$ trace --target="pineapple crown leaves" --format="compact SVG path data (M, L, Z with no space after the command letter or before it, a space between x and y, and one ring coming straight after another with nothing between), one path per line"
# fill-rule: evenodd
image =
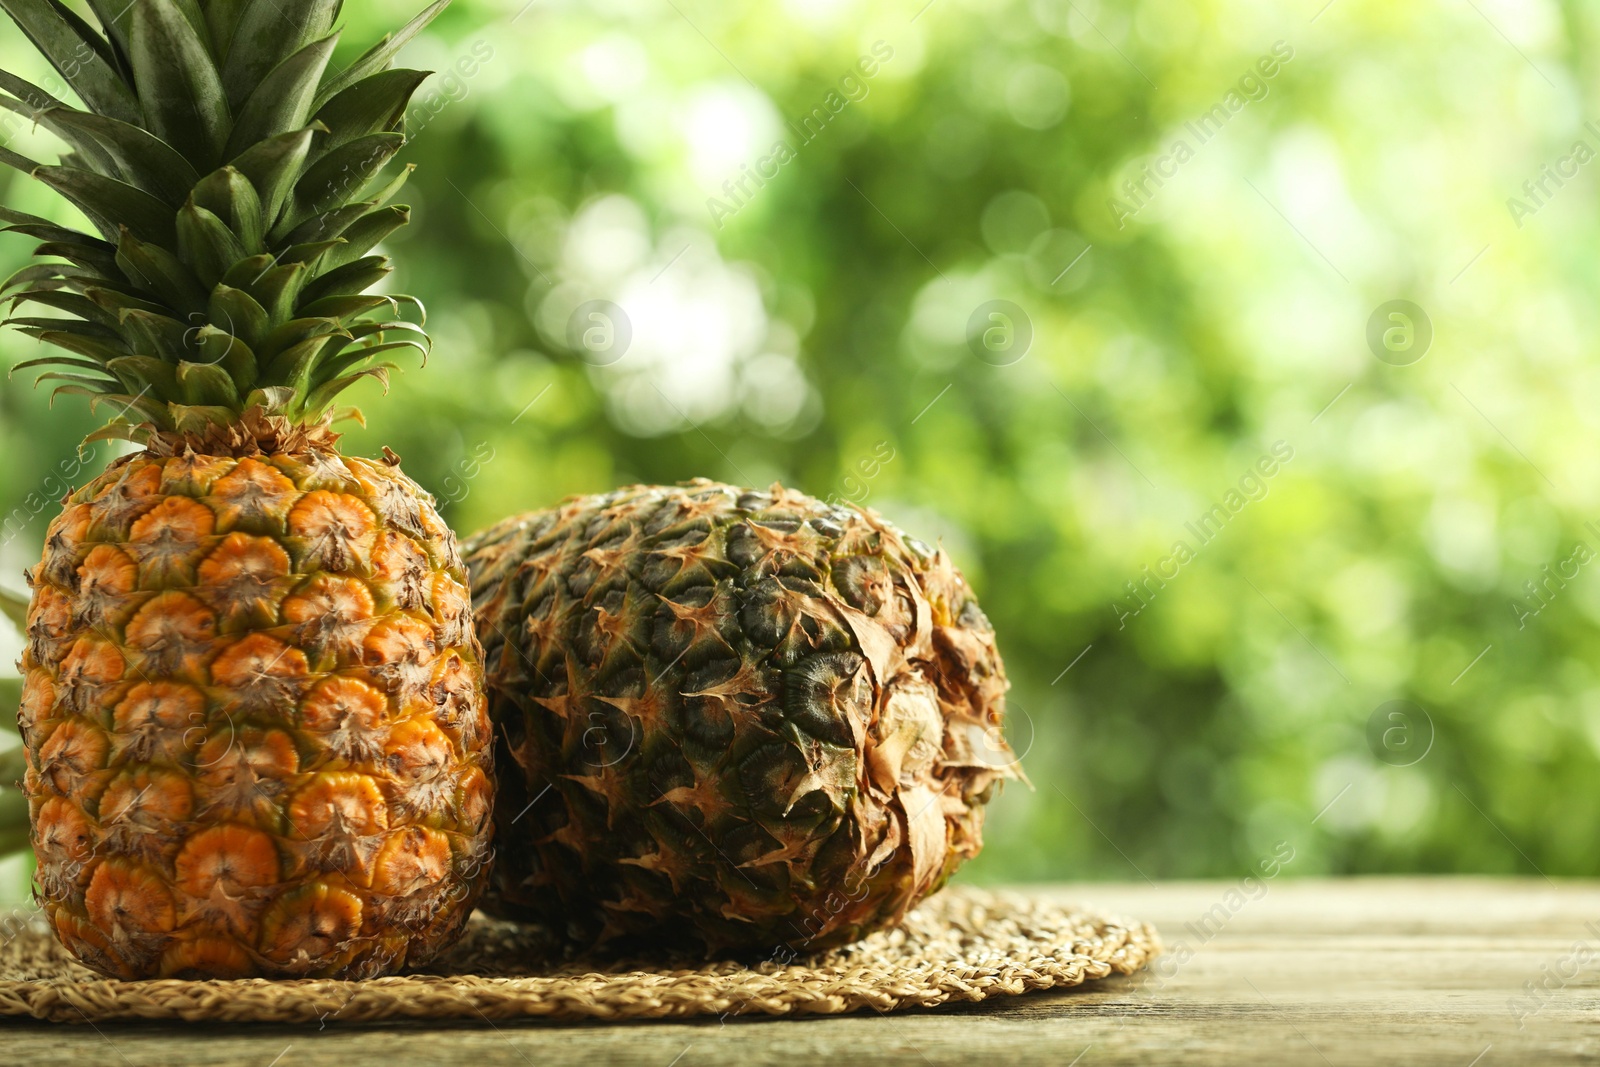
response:
M44 183L80 209L95 232L85 233L0 205L0 230L38 239L37 261L0 283L0 301L44 306L63 316L13 317L5 322L55 348L14 368L48 367L38 379L114 412L110 424L92 436L146 441L171 435L213 436L253 424L323 425L337 415L332 404L341 391L368 375L384 383L394 364L379 357L410 347L427 356L429 341L421 326L400 318L403 304L426 316L415 298L368 293L393 267L374 247L408 221L408 207L389 204L411 168L386 181L381 172L404 143L405 110L427 73L389 66L397 52L447 6L440 0L339 71L331 68L341 0L87 0L99 30L59 0L0 0L2 7L84 105L76 108L9 72L0 70L0 108L53 132L67 147L56 164L44 165L0 146L0 161Z

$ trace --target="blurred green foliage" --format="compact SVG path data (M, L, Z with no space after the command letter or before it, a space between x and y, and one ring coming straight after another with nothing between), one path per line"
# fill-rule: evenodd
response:
M358 397L371 422L344 442L361 455L391 444L461 532L571 494L700 475L858 499L954 553L995 624L1014 684L1010 733L1035 788L1010 788L992 809L986 850L970 871L981 880L1235 876L1288 840L1296 851L1287 873L1402 871L1600 873L1598 567L1527 594L1585 543L1598 551L1600 366L1596 361L1596 169L1572 161L1591 114L1600 12L1574 3L1197 0L885 0L795 0L777 5L459 0L402 61L437 70L411 120L414 224L390 245L403 264L394 288L423 298L438 342L430 362ZM0 395L0 509L21 506L96 422L18 381ZM1432 322L1431 348L1410 366L1378 360L1365 337L1375 308L1398 297L1417 302ZM1032 331L1021 359L979 358L967 340L969 317L988 300L1011 300ZM568 319L589 300L614 301L632 336L615 363L572 345ZM1206 544L1187 530L1279 443L1293 453ZM412 0L351 4L346 41L366 41L411 13ZM0 549L8 585L35 559L49 507ZM26 210L67 217L40 187L7 175L0 196ZM8 30L0 67L38 74L38 64ZM9 363L32 355L32 343L10 332L0 342ZM0 268L22 265L28 241L0 244ZM18 150L47 154L45 135L20 131Z

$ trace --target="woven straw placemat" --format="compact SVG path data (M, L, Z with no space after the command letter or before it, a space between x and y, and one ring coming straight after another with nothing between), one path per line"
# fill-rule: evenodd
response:
M1019 994L1135 972L1160 951L1153 927L1023 895L958 888L944 891L917 908L900 927L837 950L789 961L751 964L643 961L562 962L528 929L476 915L465 938L448 955L414 974L356 982L321 980L107 981L73 961L40 922L26 927L0 949L0 1015L73 1023L114 1021L318 1023L464 1019L624 1020L743 1015L837 1014L869 1008L884 1011Z

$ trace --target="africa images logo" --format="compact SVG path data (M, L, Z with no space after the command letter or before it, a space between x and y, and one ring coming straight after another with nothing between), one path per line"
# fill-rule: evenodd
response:
M880 39L871 46L869 55L860 56L855 65L838 79L838 88L829 90L819 103L787 126L794 137L794 144L787 137L776 141L767 154L756 160L754 166L741 163L738 175L725 180L721 187L726 199L709 197L706 206L717 229L722 229L726 220L748 204L758 190L777 177L782 167L798 157L798 149L814 141L850 104L864 100L870 92L869 82L894 55L894 49Z
M1140 164L1138 177L1124 180L1120 189L1127 199L1112 196L1107 200L1107 206L1119 230L1125 228L1128 219L1137 216L1154 198L1167 181L1176 177L1180 169L1198 155L1198 150L1218 135L1232 118L1244 110L1248 103L1264 100L1270 93L1270 82L1295 55L1293 48L1280 39L1272 45L1270 53L1261 55L1213 106L1193 120L1184 123L1183 133L1172 137L1167 151Z
M1140 579L1125 582L1127 606L1120 597L1110 605L1119 622L1118 630L1125 628L1129 618L1139 615L1168 583L1178 577L1184 567L1197 558L1199 551L1213 542L1221 533L1224 527L1250 504L1265 499L1270 491L1269 481L1295 457L1294 449L1285 441L1276 441L1238 480L1237 486L1229 488L1222 497L1196 519L1185 524L1185 530L1194 537L1195 544L1181 538L1175 541L1169 554L1142 568Z

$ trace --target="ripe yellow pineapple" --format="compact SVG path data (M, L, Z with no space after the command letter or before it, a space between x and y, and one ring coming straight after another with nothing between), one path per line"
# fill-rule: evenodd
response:
M580 942L625 940L733 951L830 948L897 921L980 849L983 807L1000 781L1021 775L1000 731L1007 683L989 623L949 557L907 537L872 512L833 507L794 491L740 489L703 480L679 487L633 487L507 520L466 542L498 750L496 867L484 907L504 917L540 920Z
M12 276L0 292L64 315L9 321L64 352L26 362L115 417L98 435L143 445L66 499L32 573L20 717L38 899L65 946L101 973L121 977L370 977L430 959L455 938L472 910L489 853L492 760L466 574L452 534L391 453L378 462L339 456L331 426L336 395L366 375L384 376L383 352L426 343L418 326L393 319L398 299L363 292L391 270L386 257L369 253L408 213L367 188L401 145L404 110L423 73L389 68L394 53L444 6L439 3L341 70L330 68L338 0L91 0L99 30L48 0L0 0L0 4L84 103L79 110L2 71L0 103L59 135L72 151L49 167L0 148L0 160L53 187L85 213L93 234L0 208L10 229L42 240L42 261Z

